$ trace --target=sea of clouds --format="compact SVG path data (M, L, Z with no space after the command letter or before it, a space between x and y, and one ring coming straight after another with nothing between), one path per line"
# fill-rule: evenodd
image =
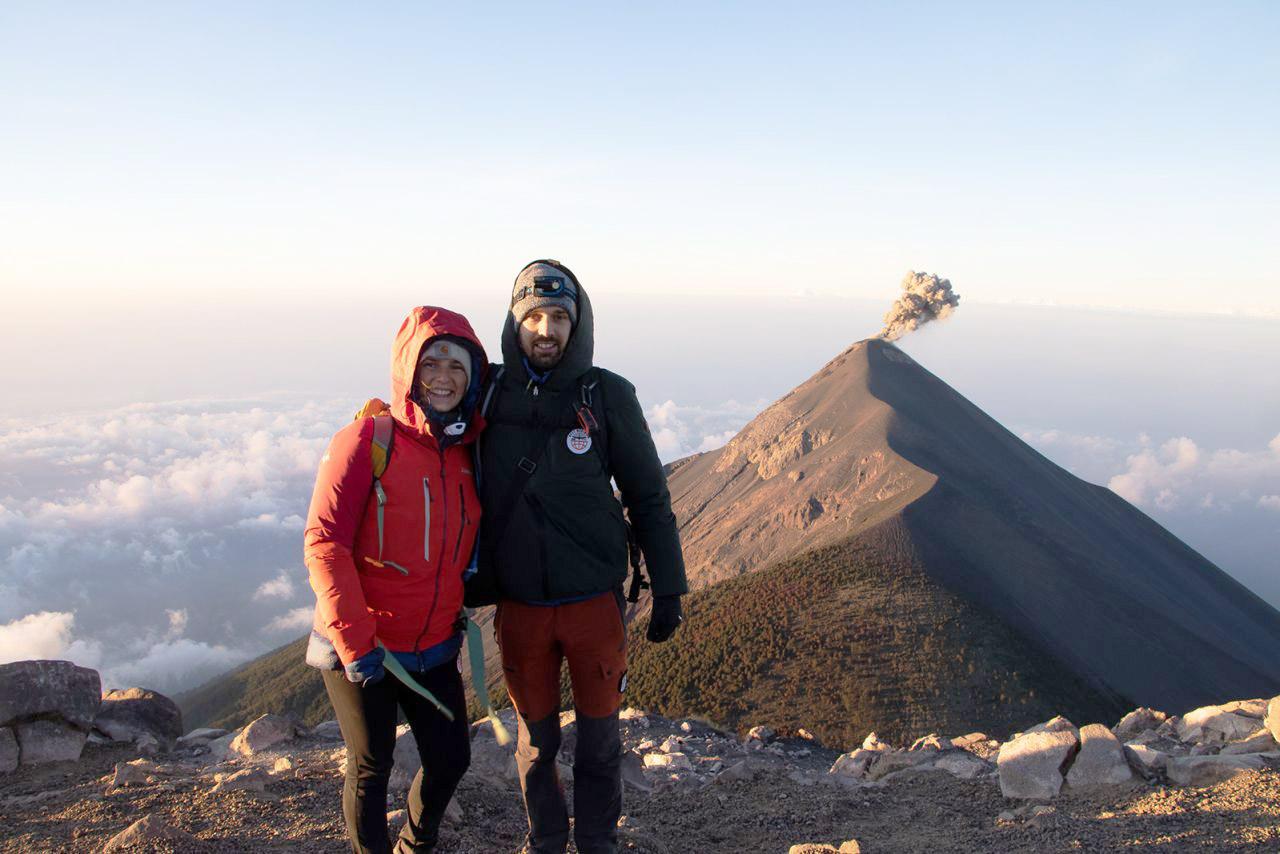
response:
M67 658L102 671L106 687L140 685L171 693L197 685L235 665L302 635L309 625L313 599L301 558L302 531L316 467L332 433L351 415L350 403L273 396L243 400L190 400L56 416L0 419L0 662L37 658ZM1201 448L1190 437L1104 437L1029 427L1018 430L1026 441L1082 477L1109 487L1153 516L1274 603L1280 595L1268 555L1280 550L1280 434L1264 448ZM669 400L645 409L662 460L720 447L764 407L765 401L689 407Z
M316 468L331 435L351 414L350 402L317 402L278 396L244 400L191 400L49 417L0 418L0 662L37 658L67 658L102 671L106 686L142 685L170 692L192 687L243 661L301 636L310 624L312 595L301 559L302 532ZM664 462L723 444L764 405L730 403L718 408L682 407L669 401L647 409L655 441Z

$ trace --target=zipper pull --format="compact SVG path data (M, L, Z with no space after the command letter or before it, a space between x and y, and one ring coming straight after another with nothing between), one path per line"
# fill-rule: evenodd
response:
M538 385L534 385L533 390L533 395L535 398L539 396L539 387Z

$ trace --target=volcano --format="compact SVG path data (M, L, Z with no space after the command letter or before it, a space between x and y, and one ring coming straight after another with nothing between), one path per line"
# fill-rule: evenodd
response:
M1073 476L1034 450L891 343L873 339L855 344L757 417L723 448L672 463L668 474L692 589L685 635L674 647L635 646L633 685L640 699L667 713L700 713L732 723L754 719L774 723L825 716L827 735L847 743L871 728L903 737L970 723L998 732L1030 724L1059 710L1087 721L1104 721L1138 705L1181 711L1227 696L1271 696L1280 691L1280 613L1113 492Z

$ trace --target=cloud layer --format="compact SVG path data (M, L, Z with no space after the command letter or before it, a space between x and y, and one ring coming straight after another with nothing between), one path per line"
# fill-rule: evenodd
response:
M171 692L191 687L251 657L303 634L310 625L313 599L301 561L301 535L317 463L332 433L350 416L348 401L320 404L291 398L270 397L245 401L184 401L49 418L0 420L0 661L61 657L102 670L107 686L140 685ZM681 406L669 400L646 413L664 462L723 444L764 405L730 403L714 408Z

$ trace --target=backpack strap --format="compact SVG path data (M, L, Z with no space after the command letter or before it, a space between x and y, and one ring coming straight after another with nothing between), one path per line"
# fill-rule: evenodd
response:
M599 368L593 367L583 376L580 391L580 406L578 412L580 425L594 438L593 446L599 454L602 466L607 475L612 476L608 452L608 415L604 397L604 387ZM623 519L627 542L629 559L632 575L626 601L633 603L638 602L641 589L650 589L650 583L645 579L642 567L643 558L634 529L629 519L624 515ZM595 423L589 428L586 423L588 417Z
M408 570L393 562L383 560L385 525L385 507L388 499L380 480L390 463L394 439L394 419L389 415L376 415L372 417L374 429L370 452L373 475L373 489L376 500L376 518L378 542L378 554L376 559L365 556L366 560L377 566L391 566L404 575L409 575Z

